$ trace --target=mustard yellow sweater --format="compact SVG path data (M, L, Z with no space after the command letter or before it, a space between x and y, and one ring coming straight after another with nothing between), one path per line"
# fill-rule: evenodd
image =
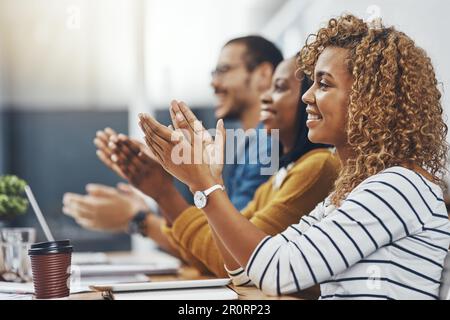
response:
M267 234L274 235L284 231L289 225L298 223L301 217L309 212L328 195L332 188L339 169L339 160L327 149L315 149L302 156L294 164L278 187L274 186L274 176L258 188L253 199L241 213L256 226ZM214 240L204 212L196 207L189 207L175 220L171 228L163 226L162 230L173 244L177 247L183 259L203 272L205 268L220 277L227 277L222 258Z

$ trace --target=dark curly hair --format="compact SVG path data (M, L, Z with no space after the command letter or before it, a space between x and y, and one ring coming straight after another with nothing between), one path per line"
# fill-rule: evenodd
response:
M348 14L329 20L327 27L321 28L315 35L310 35L301 51L298 61L299 68L307 75L313 76L314 68L320 54L327 47L336 47L348 49L347 65L349 73L354 77L350 94L346 126L347 140L354 156L344 163L331 198L333 204L339 205L349 192L368 177L392 166L418 166L429 172L436 183L443 185L443 177L446 171L448 147L446 137L448 129L443 119L443 109L440 102L441 96L432 63L424 50L415 45L414 41L406 35L392 27L377 26L372 27L362 20L352 15Z

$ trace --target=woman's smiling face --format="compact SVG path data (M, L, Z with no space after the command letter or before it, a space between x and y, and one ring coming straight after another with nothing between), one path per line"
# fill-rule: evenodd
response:
M260 119L267 130L280 129L280 135L294 135L297 123L297 117L296 117L300 95L300 81L295 77L296 63L295 57L283 61L278 65L274 73L271 88L261 95L261 108Z
M348 50L336 47L326 47L318 58L314 72L314 83L302 97L303 101L308 105L307 108L308 117L307 124L309 131L308 137L312 142L317 143L331 144L338 148L347 146L347 134L345 128L347 117L350 91L353 81L352 76L349 72L347 66L346 61Z

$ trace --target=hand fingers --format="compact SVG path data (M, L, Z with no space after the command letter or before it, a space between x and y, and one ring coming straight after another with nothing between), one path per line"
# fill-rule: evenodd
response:
M113 154L111 157L112 161L113 161L115 166L116 166L118 171L121 172L121 177L125 179L130 181L134 178L130 176L129 168L130 164L127 158L121 158L120 155L116 154Z
M148 167L152 165L154 160L149 157L148 155L141 152L137 155L130 156L126 153L130 152L123 150L119 150L111 156L111 160L117 165L118 165L121 170L125 170L129 171L129 167L135 167L136 171L142 173L148 169Z
M124 183L123 184L122 182L117 184L117 189L124 193L129 194L134 194L134 190L132 186L130 184Z
M109 143L109 147L110 147L112 151L111 156L111 160L116 163L117 163L117 158L119 158L127 162L132 158L135 156L132 152L128 149L124 147L119 147L119 146L116 142L110 141Z
M186 104L182 101L178 103L178 106L183 115L187 120L195 133L203 135L202 136L202 140L208 142L212 142L212 138L208 131L205 129L201 122L201 121L198 120L194 114Z
M192 127L188 120L181 111L177 101L173 100L170 105L169 110L171 117L172 122L175 129L185 129L193 131L193 125Z
M140 153L141 152L141 148L140 144L132 140L128 137L122 134L119 134L117 137L117 145L120 149L123 145L124 146L134 154L136 155Z
M97 196L101 196L105 197L106 196L113 197L118 195L118 193L116 189L112 187L104 185L92 183L86 185L86 188L85 188L89 195Z
M153 134L168 142L172 142L172 137L173 131L161 124L152 117L146 114L141 114L139 115L141 122L142 122L150 128Z
M108 154L110 153L110 149L108 145L110 140L115 137L117 136L117 134L113 129L109 128L105 128L103 131L99 130L98 132L97 130L96 136L94 140L94 144L100 149L106 153Z
M123 174L115 162L111 160L114 155L106 155L103 151L97 150L96 155L97 153L98 158L108 167L121 177L124 178Z
M215 163L222 164L224 163L224 151L226 140L226 134L223 121L222 119L219 119L216 126L216 134L214 142L215 152Z
M97 227L95 223L95 219L91 219L82 217L75 217L75 220L82 228L94 231L100 231L101 229Z
M98 148L97 149L101 150L106 153L109 153L110 151L108 145L108 141L104 140L100 138L96 137L93 141L94 145Z
M103 151L99 150L98 149L96 153L98 157L107 167L108 167L121 177L125 179L127 179L126 178L123 173L117 165L113 162L111 158L113 156L107 156Z
M111 155L111 150L108 145L108 142L96 137L93 141L95 146L96 146L97 150L96 152L98 157L108 166L109 164L108 158L109 159Z
M137 169L137 171L141 171L145 169L146 162L144 160L146 155L142 155L141 152L135 153L136 149L134 151L130 150L129 145L120 142L120 139L117 146L112 142L110 142L111 147L114 148L113 155L112 153L111 159L118 167L121 172L126 176L126 179L130 179L129 173L132 172L128 167L133 164Z
M134 185L139 185L141 179L144 174L145 166L137 165L134 163L125 163L118 161L118 165L120 169L124 174L125 175L127 180L131 182Z
M118 165L120 165L121 170L125 166L134 165L139 172L145 170L145 166L150 162L148 156L140 151L136 153L130 149L128 145L124 144L119 144L115 150L113 155L111 157L112 161Z
M64 194L63 199L63 203L65 204L69 204L73 202L84 202L84 195L77 194L75 193L68 192Z
M141 182L143 176L141 171L140 171L134 166L128 166L126 170L127 170L127 174L131 183L134 185L139 186Z
M102 142L106 147L110 137L111 136L104 131L100 130L96 132L96 139L100 140L100 142Z
M140 148L137 148L129 142L131 141L121 141L119 140L116 145L116 147L115 152L119 153L123 153L126 157L130 159L138 157L141 152Z
M114 165L110 158L105 152L101 150L97 150L96 153L97 157L107 166L110 167Z
M92 216L91 212L81 207L77 207L74 205L64 205L62 211L64 214L73 218L78 222L79 219L88 219L92 217Z
M177 106L179 110L182 114L191 127L193 130L194 128L195 122L199 121L194 114L187 105L183 102L179 102L177 105Z
M108 137L115 136L118 134L112 129L108 127L104 129L104 131Z
M156 156L160 164L164 167L165 161L165 153L170 151L172 146L176 140L182 138L182 134L163 126L150 117L146 115L141 114L139 124L141 128L145 134L145 139L146 143L150 149ZM166 132L165 137L166 138L162 138L160 134L162 131ZM167 132L171 132L170 133L171 138L169 140Z
M163 152L163 147L160 143L160 139L157 139L158 137L153 131L151 127L146 123L146 122L142 121L138 124L140 124L141 128L145 133L145 140L148 146L152 145L153 148L151 149L152 151L157 150L159 154L159 156L161 156Z
M173 126L169 126L169 128L175 128L175 130L182 133L183 135L188 141L190 143L193 141L194 137L194 132L193 130L187 121L182 114L178 107L176 103L176 101L172 101L172 104L169 110ZM177 110L179 111L174 111Z
M161 150L156 150L152 141L145 136L144 138L146 142L147 145L153 154L154 155L155 155L157 161L162 165L163 165L164 161L163 161L161 156L160 154Z
M139 139L130 138L129 136L129 139L132 143L140 148L146 148L145 144L138 140Z
M65 208L65 213L74 217L82 216L85 217L91 216L94 209L92 205L86 197L82 195L71 193L66 193L63 198L63 204Z
M145 163L150 163L153 161L158 161L156 157L151 150L146 144L145 147L141 148L141 152L139 156Z

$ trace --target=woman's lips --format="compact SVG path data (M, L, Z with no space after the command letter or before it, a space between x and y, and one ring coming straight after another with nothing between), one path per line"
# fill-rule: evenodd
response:
M306 124L309 128L313 127L322 121L323 119L321 114L313 108L309 107L307 107L306 111L308 115L307 119Z
M260 113L260 121L265 121L269 119L274 118L274 117L276 113L275 111L267 108L263 109L262 109Z

